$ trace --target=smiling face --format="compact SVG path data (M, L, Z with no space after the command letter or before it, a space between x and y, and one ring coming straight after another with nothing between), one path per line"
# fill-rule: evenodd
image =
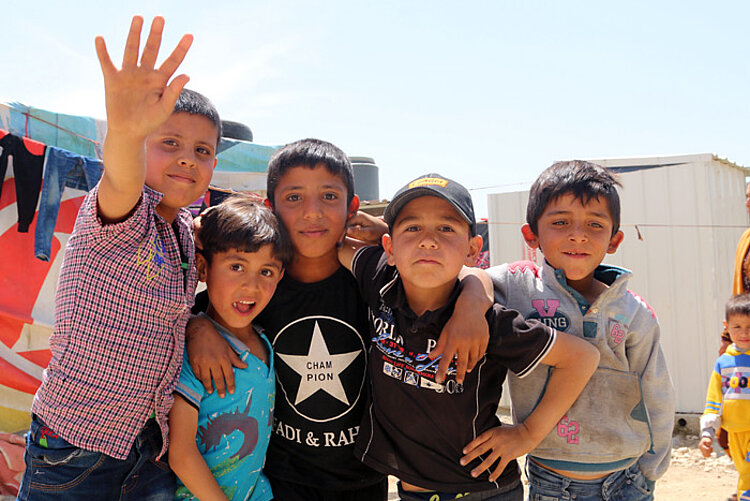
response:
M522 232L528 245L533 248L540 248L546 259L554 268L564 270L568 285L585 295L593 281L594 270L602 261L607 253L614 253L623 239L621 230L612 235L613 224L607 204L603 199L591 198L585 205L570 192L548 202L537 224L537 234L533 233L528 224L523 226Z
M157 207L157 212L167 220L172 222L180 208L186 207L203 195L208 187L216 162L217 128L209 119L201 115L195 115L184 112L174 113L153 133L148 136L146 143L146 185L165 195Z
M287 229L295 250L294 260L289 270L296 279L309 282L325 278L339 268L337 253L337 245L345 231L347 219L356 212L359 202L356 196L347 204L347 189L343 180L329 171L324 164L319 164L312 168L302 166L290 168L281 177L274 191L274 211Z
M743 352L750 349L750 316L739 314L732 314L728 320L724 321L724 325L728 332L733 342L736 346L738 350Z
M211 317L242 341L252 329L251 322L267 305L274 293L278 282L283 275L282 263L274 256L272 244L266 244L259 248L257 252L248 252L236 250L213 253L210 265L202 255L198 255L197 263L199 278L206 283L210 302L208 312Z
M482 244L479 236L470 237L468 224L451 204L441 198L433 196L422 196L407 203L400 211L393 222L392 234L383 236L383 245L388 258L388 264L397 266L410 305L415 312L421 314L416 303L428 298L434 308L442 306L441 301L445 301L452 290L462 266L473 266Z

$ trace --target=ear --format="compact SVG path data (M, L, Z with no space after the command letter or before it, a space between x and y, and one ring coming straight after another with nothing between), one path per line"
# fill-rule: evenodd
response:
M354 195L349 205L348 210L348 218L350 218L354 216L357 212L359 208L360 204L360 200L358 196Z
M273 211L274 209L273 205L269 198L265 198L263 202L264 205Z
M608 246L607 253L614 254L624 239L624 235L622 231L618 230L615 235L613 235Z
M214 170L216 166L218 161L218 158L215 157L214 160L213 168Z
M531 229L529 224L524 224L521 229L522 234L525 241L528 246L532 248L539 248L539 243L537 237Z
M728 330L728 324L726 320L723 320L723 325L725 330Z
M483 239L480 235L476 235L469 239L469 251L464 262L465 266L469 267L473 267L476 265L478 256L482 248L483 243Z
M393 251L392 240L391 236L387 233L382 235L381 241L387 257L387 263L392 266L395 266L395 259L393 255Z
M196 265L198 280L202 282L206 282L207 276L208 264L206 258L200 253L196 253Z

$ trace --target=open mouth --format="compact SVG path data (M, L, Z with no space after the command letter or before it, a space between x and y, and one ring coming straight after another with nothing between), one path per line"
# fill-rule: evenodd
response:
M251 312L255 305L255 301L240 300L233 302L233 306L236 311L242 314L246 314Z

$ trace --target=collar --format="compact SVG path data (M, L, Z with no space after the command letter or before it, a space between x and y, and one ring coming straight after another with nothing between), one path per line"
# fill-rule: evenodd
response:
M735 356L743 354L748 354L749 351L750 353L750 348L744 351L738 350L740 349L736 346L737 345L733 343L726 349L726 354L733 356Z
M624 286L628 279L632 276L632 272L626 268L610 265L600 264L594 271L594 278L608 286L608 289L603 292L599 297L620 293L620 288ZM566 278L564 270L555 268L545 259L543 266L543 276L545 275L554 277L556 283L570 294L576 301L584 315L590 306L591 306L585 298L577 291L567 284Z
M419 318L426 324L439 321L446 313L451 314L456 301L460 293L460 282L457 280L445 304L435 310L429 310L422 315L418 317L409 306L402 280L397 270L389 265L388 269L393 269L394 274L393 278L380 289L379 293L386 306L407 316L415 319Z

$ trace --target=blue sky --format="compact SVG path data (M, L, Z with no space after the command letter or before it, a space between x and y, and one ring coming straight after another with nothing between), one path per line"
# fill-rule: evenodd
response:
M165 45L170 50L184 32L194 33L195 42L181 70L192 77L188 85L212 98L224 118L248 124L261 144L280 144L304 137L320 137L341 146L348 154L374 157L380 169L380 196L388 199L399 187L420 174L437 171L471 188L479 216L486 216L486 194L523 188L554 160L712 152L743 165L750 165L750 142L746 136L750 105L747 22L750 12L748 2L644 1L499 1L476 2L420 1L178 1L164 0L115 2L81 0L74 3L5 0L0 43L5 49L0 98L54 111L104 118L103 86L92 40L102 34L118 63L132 14L166 16Z

